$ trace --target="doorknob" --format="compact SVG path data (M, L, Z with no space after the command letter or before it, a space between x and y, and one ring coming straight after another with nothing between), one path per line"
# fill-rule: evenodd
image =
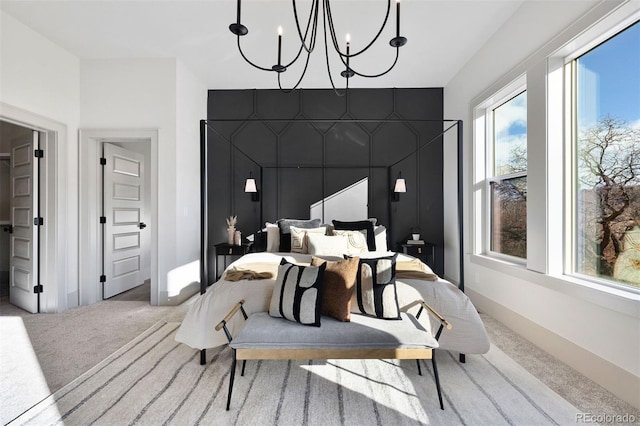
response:
M10 234L14 233L13 232L13 226L11 224L3 226L3 230L4 232L8 232Z
M140 222L138 226L139 226L140 229L142 229L146 228L147 225L145 223L141 222Z

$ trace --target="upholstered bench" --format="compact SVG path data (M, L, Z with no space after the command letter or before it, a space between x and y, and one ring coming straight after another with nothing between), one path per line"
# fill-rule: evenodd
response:
M433 351L438 347L438 339L443 328L451 329L451 325L423 301L419 301L407 307L407 310L419 302L421 306L416 316L402 311L400 320L386 320L353 313L350 322L342 322L332 318L323 316L320 327L306 326L281 318L273 318L266 312L255 313L250 316L246 315L241 300L215 328L217 331L224 329L233 353L226 410L229 410L235 374L237 360L243 360L242 372L243 376L247 360L289 359L417 359L419 375L421 373L419 359L432 359L435 382L441 409L443 405L438 373ZM234 337L231 336L226 326L227 322L240 309L246 321L244 328ZM435 337L418 320L424 308L441 322Z

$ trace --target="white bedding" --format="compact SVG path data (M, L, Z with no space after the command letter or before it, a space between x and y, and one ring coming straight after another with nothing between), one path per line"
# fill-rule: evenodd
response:
M228 343L223 331L217 332L213 329L238 301L245 300L244 308L248 314L268 311L275 278L274 279L229 281L222 279L209 287L205 294L199 296L187 313L175 337L177 341L196 349L211 348ZM439 341L441 349L468 354L480 354L488 352L490 344L483 324L475 308L468 297L454 285L446 280L430 281L415 279L396 279L399 304L401 308L418 299L423 299L451 323L453 327L451 330L444 330ZM233 262L228 268L244 264L270 262L279 263L283 256L290 262L310 262L311 255L292 253L272 253L265 252L248 254ZM243 325L242 315L235 315L228 323L230 332L235 335ZM425 312L419 318L426 326L430 326L428 318L432 317ZM399 253L397 262L413 260L411 256ZM418 308L412 308L410 312L415 312ZM330 259L336 258L321 256Z

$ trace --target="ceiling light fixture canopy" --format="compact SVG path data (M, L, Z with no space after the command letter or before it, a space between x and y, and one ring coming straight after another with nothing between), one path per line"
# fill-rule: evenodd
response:
M351 42L351 34L346 34L346 50L342 51L338 43L331 7L331 0L312 0L308 18L303 33L295 0L292 0L294 18L300 45L295 57L289 63L282 63L282 49L283 27L278 26L278 46L277 63L269 67L265 67L258 65L249 59L242 50L240 38L248 34L248 28L241 23L241 0L237 0L237 21L229 25L230 31L237 36L237 45L242 58L250 65L260 70L277 73L278 85L281 91L288 92L297 88L303 80L307 70L311 54L315 50L319 23L322 23L324 34L324 41L326 65L327 71L332 88L336 90L330 68L329 53L329 39L334 49L345 68L340 75L346 79L346 88L349 88L349 79L355 76L370 78L380 77L391 71L395 66L399 57L399 48L407 44L407 38L400 35L400 0L396 0L396 35L389 42L390 46L396 50L393 62L387 69L379 73L369 74L358 71L351 67L350 59L363 54L376 43L387 24L390 14L392 0L387 0L387 9L383 23L371 41L362 49L352 53L350 48ZM281 82L281 74L302 57L303 50L306 54L304 68L300 77L294 86L290 89L283 89Z

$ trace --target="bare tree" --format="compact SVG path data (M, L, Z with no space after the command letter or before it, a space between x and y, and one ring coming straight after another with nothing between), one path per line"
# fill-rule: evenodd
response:
M607 115L594 126L585 130L578 139L578 178L581 188L585 225L582 230L585 243L591 240L592 244L585 244L586 251L592 251L591 256L598 258L598 274L612 276L615 261L622 250L621 241L627 229L640 224L638 213L640 204L640 130L623 121ZM593 234L587 235L588 228L592 228Z

